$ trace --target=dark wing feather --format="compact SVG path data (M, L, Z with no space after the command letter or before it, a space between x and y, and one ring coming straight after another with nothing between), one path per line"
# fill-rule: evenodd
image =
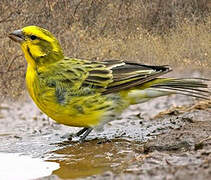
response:
M127 62L125 62L117 60L108 60L110 61L96 62L90 62L86 65L87 64L84 64L84 68L85 66L89 72L89 74L83 83L83 87L85 84L85 86L90 85L95 86L101 89L100 91L104 94L110 94L108 93L118 92L122 90L128 89L133 87L138 86L159 76L168 72L172 70L167 66L151 66L142 64Z

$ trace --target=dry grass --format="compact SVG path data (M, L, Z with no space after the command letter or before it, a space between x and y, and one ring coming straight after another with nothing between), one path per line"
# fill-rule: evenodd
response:
M7 34L15 29L23 27L27 25L38 25L47 29L54 33L59 39L67 56L101 60L104 59L122 59L151 64L168 64L179 67L186 68L190 66L203 69L211 67L211 38L210 34L211 20L211 16L210 12L211 4L210 0L154 0L150 1L144 0L118 0L114 1L104 0L74 0L70 1L64 0L47 0L43 1L31 0L10 0L1 0L0 7L0 60L0 85L1 89L0 94L1 97L16 97L23 93L24 85L24 78L26 65L19 47L7 38Z

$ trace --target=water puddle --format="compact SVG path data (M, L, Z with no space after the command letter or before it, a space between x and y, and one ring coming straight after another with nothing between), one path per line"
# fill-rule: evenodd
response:
M52 171L53 171L59 168L59 164L58 164L54 162L46 162L40 159L34 158L32 158L28 156L18 154L8 153L0 153L0 179L7 180L26 180L39 178L51 175Z
M82 143L84 144L77 143L64 147L64 144L61 144L62 148L58 150L51 152L50 162L55 162L60 164L60 168L53 171L53 174L63 179L76 178L80 178L88 176L100 174L106 171L110 171L118 173L122 171L126 167L127 167L136 156L136 154L140 147L140 144L121 139L122 140L118 140L106 141L102 142L98 140L93 140L88 142Z

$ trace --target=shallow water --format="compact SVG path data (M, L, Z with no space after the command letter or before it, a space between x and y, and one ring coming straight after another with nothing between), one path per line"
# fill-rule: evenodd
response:
M0 153L0 176L2 180L23 180L34 179L43 177L51 175L53 171L59 168L59 164L55 162L47 162L37 158L32 158L29 156L12 153Z
M100 174L106 171L111 171L116 173L121 172L123 166L126 166L131 159L131 157L135 157L135 149L139 147L139 143L136 143L125 140L118 139L116 140L103 140L101 141L97 140L93 140L86 142L82 144L78 143L71 145L67 145L67 147L63 147L60 149L51 152L52 156L49 161L51 162L55 162L60 164L60 168L54 171L53 170L53 174L61 178L73 178L86 177L92 175Z

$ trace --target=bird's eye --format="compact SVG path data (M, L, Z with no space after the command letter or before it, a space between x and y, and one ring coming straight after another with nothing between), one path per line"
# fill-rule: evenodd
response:
M33 40L37 39L37 36L33 35L30 36L31 40Z

